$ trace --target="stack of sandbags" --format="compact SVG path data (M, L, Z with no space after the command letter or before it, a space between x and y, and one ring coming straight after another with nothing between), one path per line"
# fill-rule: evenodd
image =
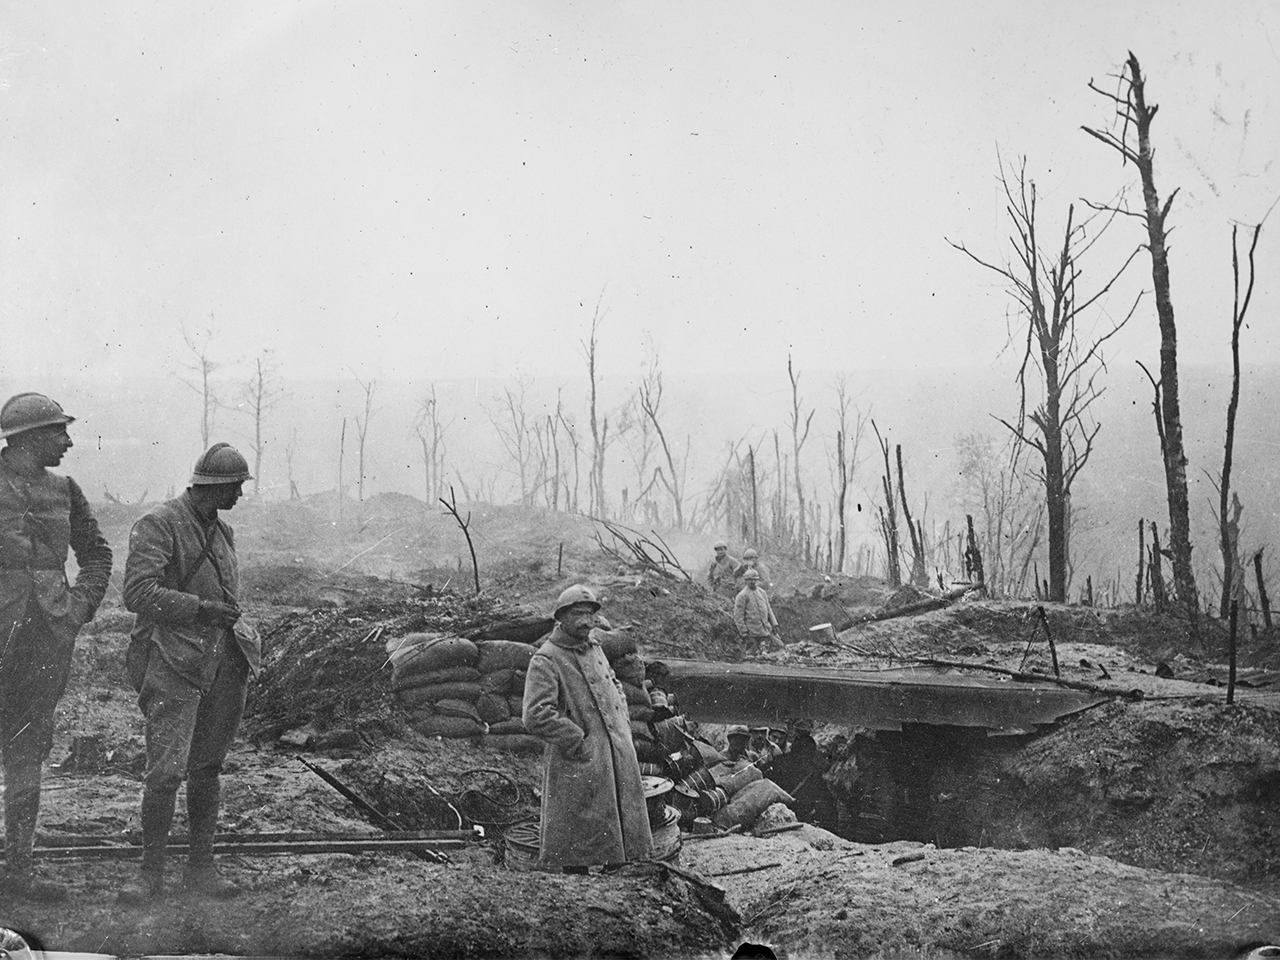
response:
M711 819L716 826L724 831L734 827L749 828L764 811L776 803L791 805L795 803L792 797L772 780L765 778L747 784L731 797L727 805L713 813Z
M506 640L474 641L447 634L418 633L388 640L387 649L391 655L392 685L415 730L428 736L460 738L488 735L494 746L529 746L502 742L500 738L514 736L529 739L521 721L525 676L534 648L527 644Z

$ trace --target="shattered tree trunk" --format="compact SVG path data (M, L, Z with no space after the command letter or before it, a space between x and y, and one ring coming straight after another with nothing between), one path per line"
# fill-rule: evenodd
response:
M1266 591L1262 570L1262 548L1254 554L1254 567L1260 605L1263 613L1265 629L1270 630L1272 626L1271 610L1268 595Z
M1085 128L1088 133L1117 150L1138 169L1142 186L1148 242L1161 340L1160 357L1164 465L1170 523L1169 546L1178 601L1189 619L1192 635L1198 638L1198 593L1192 566L1186 464L1180 409L1177 355L1177 331L1171 295L1165 222L1178 189L1172 192L1161 206L1154 179L1150 127L1159 106L1148 106L1145 97L1145 82L1136 56L1131 51L1127 58L1128 94L1117 106L1118 113L1134 126L1138 141L1137 150L1109 135Z
M1236 417L1238 411L1240 388L1240 357L1239 350L1240 332L1250 301L1254 283L1254 255L1261 229L1260 224L1255 227L1252 242L1248 254L1250 273L1243 305L1240 300L1239 263L1236 240L1238 228L1232 227L1232 259L1234 290L1231 347L1233 367L1232 391L1228 405L1224 450L1224 458L1220 484L1220 544L1223 562L1223 581L1220 608L1220 619L1226 619L1233 599L1240 585L1235 579L1243 580L1243 570L1238 571L1239 563L1238 545L1239 511L1235 512L1234 526L1228 519L1229 499Z
M912 566L910 582L914 586L922 588L928 585L924 554L923 530L914 523L910 513L905 488L901 448L900 444L895 447L898 472L898 486L902 509L912 548Z

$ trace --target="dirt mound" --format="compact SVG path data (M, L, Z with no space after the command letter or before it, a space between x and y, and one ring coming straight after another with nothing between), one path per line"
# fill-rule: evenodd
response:
M644 576L629 578L614 578L596 586L603 605L603 611L615 628L626 627L634 638L641 655L647 659L667 657L737 662L753 651L741 641L733 624L731 600L711 594L701 585Z

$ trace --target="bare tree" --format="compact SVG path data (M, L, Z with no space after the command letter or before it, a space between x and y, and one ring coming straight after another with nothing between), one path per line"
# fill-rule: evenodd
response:
M1180 413L1177 356L1177 335L1169 275L1166 221L1178 189L1173 190L1161 205L1154 179L1154 160L1149 131L1159 106L1147 104L1144 79L1136 56L1131 51L1118 78L1118 93L1105 92L1090 81L1090 88L1113 103L1117 132L1083 127L1084 131L1119 153L1124 163L1134 163L1140 177L1144 201L1143 215L1115 206L1116 211L1145 220L1161 340L1159 389L1161 403L1162 445L1170 522L1169 544L1178 599L1190 620L1193 636L1197 636L1198 594L1192 565L1185 449Z
M607 415L601 415L599 408L597 359L598 339L598 330L607 312L601 310L603 295L602 289L592 317L587 341L582 344L587 365L589 378L589 427L592 441L591 468L589 475L589 490L592 513L603 519L607 518L607 501L604 484L604 472L606 452L609 440L608 434L609 424Z
M794 371L791 356L788 355L787 370L791 388L791 428L793 444L793 472L797 496L798 514L798 538L801 549L808 559L810 552L810 545L806 520L806 505L800 465L802 448L808 437L815 410L811 408L806 416L802 414L802 401L798 392L799 374Z
M654 479L660 481L671 497L676 527L683 530L684 524L683 504L690 445L687 440L683 460L677 462L660 420L660 408L663 390L662 374L658 367L658 357L654 356L639 389L638 402L644 418L651 424L666 461L666 471L660 466L655 469Z
M533 460L536 454L536 439L534 427L530 425L526 408L527 380L523 375L517 375L515 388L504 387L502 394L493 397L500 406L499 411L489 413L490 419L506 452L515 465L515 470L519 485L521 506L531 506L535 489L530 475L534 468Z
M886 577L893 586L901 586L901 575L899 541L896 507L893 490L894 485L889 453L889 442L882 437L874 420L871 420L873 430L876 434L884 462L884 473L881 478L881 487L885 503L883 507L878 508L880 527L886 550Z
M209 327L193 333L183 326L181 331L184 342L191 356L190 360L182 366L188 375L177 378L196 393L201 397L201 437L202 449L207 450L210 445L210 439L220 401L216 393L213 377L221 364L212 359L213 317L211 312Z
M420 402L414 421L413 428L420 445L424 471L425 498L428 503L443 496L446 445L443 437L449 425L442 423L435 385L432 384L428 393Z
M1238 552L1239 515L1243 508L1239 506L1239 499L1235 498L1234 525L1230 520L1228 509L1232 492L1230 488L1236 417L1238 409L1240 388L1240 358L1239 351L1240 331L1250 303L1255 279L1254 256L1262 225L1260 223L1254 227L1252 240L1248 252L1248 277L1243 302L1240 297L1240 269L1237 245L1237 226L1232 226L1233 311L1231 344L1233 368L1232 390L1227 410L1223 465L1218 489L1220 500L1218 513L1221 553L1223 562L1222 589L1219 612L1221 619L1227 620L1237 582L1244 580Z
M289 486L289 499L300 499L300 494L295 480L294 469L294 458L296 454L298 442L298 431L296 426L291 428L289 437L284 448L286 460L287 478Z
M366 441L373 411L372 405L377 383L377 380L362 381L353 371L353 376L364 394L363 414L355 417L358 445L358 499L363 503L366 472Z
M242 391L245 404L245 412L253 419L253 449L254 457L253 480L253 493L256 498L260 492L262 464L266 441L263 432L266 416L278 403L284 392L278 365L269 349L265 349L255 358L252 375L243 385Z
M990 436L974 432L956 438L955 444L959 463L959 481L955 495L963 512L978 517L976 538L979 556L985 558L984 574L989 593L994 597L1023 596L1033 560L1044 535L1045 500L1036 496L1021 461L1022 444L1012 437L1004 448L998 448Z
M627 438L625 442L636 478L637 495L631 504L637 508L641 507L648 490L652 487L655 481L650 472L650 464L655 454L658 442L652 421L645 413L641 400L641 393L639 389L623 412L621 419L624 426L619 431ZM655 359L650 366L652 370L656 365Z
M836 407L837 419L836 448L834 459L833 482L836 499L834 514L836 528L834 548L833 570L843 573L848 544L847 515L847 499L849 487L858 467L858 451L870 414L864 415L856 405L852 406L852 427L850 423L851 399L848 392L848 381L841 375L835 382L837 401Z
M1076 289L1081 272L1078 262L1114 219L1114 212L1095 229L1093 216L1076 225L1073 205L1069 206L1061 246L1052 253L1043 248L1038 236L1036 184L1027 178L1025 157L1012 177L1000 162L1000 178L1012 227L1010 259L998 265L978 257L961 244L951 244L979 264L1002 276L1018 308L1022 356L1016 377L1021 399L1015 422L1000 420L1018 441L1038 451L1043 462L1038 476L1044 487L1048 523L1049 601L1066 602L1069 583L1070 496L1073 482L1090 457L1100 425L1092 418L1091 407L1104 391L1096 379L1105 368L1102 347L1127 324L1137 306L1137 299L1125 316L1100 335L1080 336L1078 322L1081 315L1096 308L1137 254L1136 248L1107 281L1091 294ZM1032 410L1028 409L1029 373L1034 371L1041 400Z
M572 418L558 404L557 411L557 418L564 429L566 438L569 442L572 451L573 463L573 487L569 487L567 474L564 480L566 508L569 512L578 513L579 507L581 450L582 442L576 424Z

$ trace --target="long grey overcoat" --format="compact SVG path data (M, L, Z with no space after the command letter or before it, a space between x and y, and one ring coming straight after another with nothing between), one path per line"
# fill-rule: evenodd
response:
M594 639L577 643L556 626L531 660L527 673L523 705L523 723L529 732L546 740L541 819L541 864L552 866L584 866L647 859L652 851L652 839L636 754L632 740L625 697L601 648Z

